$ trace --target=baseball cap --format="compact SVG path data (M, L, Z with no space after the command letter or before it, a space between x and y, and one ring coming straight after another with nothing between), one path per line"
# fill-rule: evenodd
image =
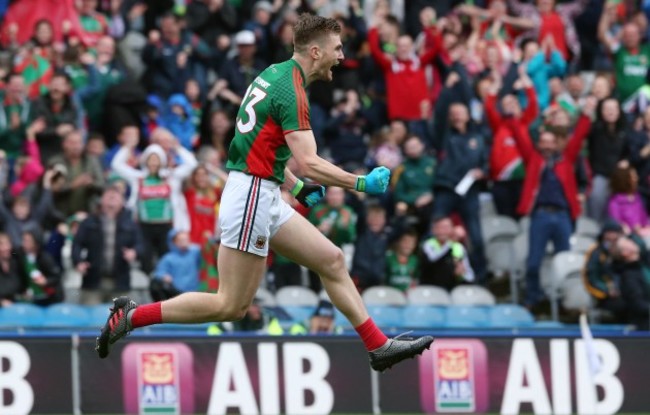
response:
M263 10L268 12L271 13L273 12L273 7L270 2L266 1L259 1L254 4L253 8L253 12L255 12L259 10Z
M251 31L247 30L245 30L238 32L235 36L235 44L238 45L254 45L256 42L255 34Z
M320 300L320 301L313 315L315 316L322 317L334 318L334 308L331 302L324 300Z

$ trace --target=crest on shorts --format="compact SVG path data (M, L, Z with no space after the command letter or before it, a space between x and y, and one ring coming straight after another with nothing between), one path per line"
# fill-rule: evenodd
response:
M264 249L267 239L267 237L266 236L258 235L254 245L256 249Z

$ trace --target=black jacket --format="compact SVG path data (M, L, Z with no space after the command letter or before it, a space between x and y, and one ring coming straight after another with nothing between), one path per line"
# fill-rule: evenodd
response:
M84 261L89 262L90 266L83 280L82 289L96 289L100 286L104 264L104 239L101 215L94 214L81 223L73 241L72 254L72 259L75 266ZM140 258L143 251L142 237L139 227L133 220L129 211L125 209L118 216L116 222L116 231L114 253L114 260L111 277L115 280L115 290L120 291L130 290L130 265L123 257L123 248L135 249Z
M626 132L621 123L614 131L609 131L603 121L596 121L590 132L588 139L588 150L590 166L594 174L600 175L609 178L615 169L618 162L626 157L628 152Z

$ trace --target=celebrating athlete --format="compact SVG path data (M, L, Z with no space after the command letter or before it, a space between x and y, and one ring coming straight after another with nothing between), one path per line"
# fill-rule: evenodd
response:
M345 266L343 253L302 216L297 214L281 197L280 186L286 186L302 205L312 206L324 196L324 186L304 183L286 168L287 160L293 156L303 175L318 183L374 194L385 193L391 173L386 167L378 167L365 176L357 176L340 169L317 155L315 138L310 126L310 111L305 88L315 80L332 81L332 68L343 60L340 26L335 20L304 13L294 27L294 53L292 59L269 67L258 76L249 87L237 115L235 136L230 147L227 166L230 172L222 197L219 221L222 230L218 264L220 282L218 294L192 292L183 294L166 301L143 305L138 305L127 297L116 298L107 322L97 340L96 349L101 358L108 356L111 345L135 328L162 323L196 323L237 320L243 318L254 297L265 271L266 257L270 248L282 255L318 273L331 300L355 328L368 351L371 368L382 371L403 360L421 353L432 344L433 338L429 336L413 339L388 339L370 318Z

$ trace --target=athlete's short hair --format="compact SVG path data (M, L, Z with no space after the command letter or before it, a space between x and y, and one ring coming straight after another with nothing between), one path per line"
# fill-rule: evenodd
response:
M323 17L306 13L300 15L298 20L294 26L294 38L293 36L294 49L298 52L303 52L309 44L329 34L341 34L341 26L335 19Z

